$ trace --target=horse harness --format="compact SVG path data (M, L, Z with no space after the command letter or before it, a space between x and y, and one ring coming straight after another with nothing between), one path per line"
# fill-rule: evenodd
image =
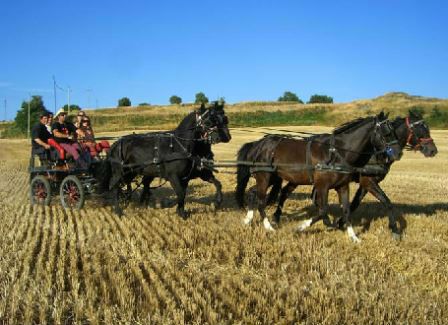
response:
M373 165L366 165L363 167L354 167L349 164L339 152L335 144L335 135L331 134L328 152L328 158L325 162L320 162L314 165L312 163L312 156L311 147L317 135L302 139L306 141L306 150L305 165L298 168L307 172L310 183L314 183L314 171L327 172L335 172L349 174L357 172L363 174L374 175L385 174L387 171L384 166L379 164ZM269 163L264 166L251 167L250 172L252 173L264 171L269 172L276 172L279 167L299 167L298 164L293 164L296 166L290 166L291 164L273 164L274 151L277 146L284 138L279 138L270 155L271 158ZM375 129L380 128L385 124L389 133L394 132L387 119L376 123ZM393 140L389 141L384 140L386 148L391 144L397 142L396 135ZM387 149L373 153L376 155L387 150Z

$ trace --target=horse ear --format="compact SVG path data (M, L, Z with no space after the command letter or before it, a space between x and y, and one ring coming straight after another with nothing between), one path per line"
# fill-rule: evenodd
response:
M388 119L389 117L390 112L388 112L385 114L385 118Z
M378 118L382 120L385 119L384 111L382 111L378 114Z

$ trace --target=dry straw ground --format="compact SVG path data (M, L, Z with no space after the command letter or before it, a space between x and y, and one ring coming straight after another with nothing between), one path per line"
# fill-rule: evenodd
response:
M187 206L192 212L192 218L184 222L175 216L175 208L149 209L133 205L126 210L126 216L121 219L112 214L109 207L101 206L92 198L82 211L63 210L55 198L51 207L41 208L29 206L27 163L29 148L24 141L0 140L0 234L0 324L127 324L131 323L178 324L186 323L209 324L317 324L355 323L360 324L448 324L448 206L447 201L448 131L434 131L433 135L440 150L438 157L426 159L419 153L407 152L402 160L393 166L391 173L382 185L396 206L405 228L404 237L400 243L391 240L384 211L378 202L368 196L357 213L356 231L361 234L362 244L352 244L343 232L325 230L321 224L299 235L295 230L300 221L315 212L308 197L309 187L300 188L286 204L285 215L277 232L268 234L258 222L248 228L240 223L245 212L237 210L233 199L234 175L222 173L217 176L224 184L225 197L224 207L215 214L210 206L214 190L209 184L193 181L188 194ZM234 129L232 143L216 145L217 159L232 159L240 144L259 136ZM154 193L157 198L175 197L169 188L161 188ZM331 210L333 215L339 215L340 209L334 204ZM335 204L335 194L330 198Z

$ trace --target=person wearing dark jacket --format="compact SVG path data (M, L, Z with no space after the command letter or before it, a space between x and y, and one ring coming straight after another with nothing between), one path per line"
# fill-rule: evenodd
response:
M32 155L38 155L41 161L45 161L49 159L49 149L51 148L47 141L53 136L47 131L46 125L48 120L48 113L46 112L40 115L40 118L38 123L34 125L31 131L32 139Z

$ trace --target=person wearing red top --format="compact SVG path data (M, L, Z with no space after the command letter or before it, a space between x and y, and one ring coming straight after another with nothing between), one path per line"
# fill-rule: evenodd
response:
M52 128L54 139L67 153L71 154L80 168L87 168L87 162L82 159L80 155L81 149L78 143L74 141L76 134L77 133L73 134L74 126L70 125L65 122L66 114L64 110L60 109L55 116L56 122L53 123Z

